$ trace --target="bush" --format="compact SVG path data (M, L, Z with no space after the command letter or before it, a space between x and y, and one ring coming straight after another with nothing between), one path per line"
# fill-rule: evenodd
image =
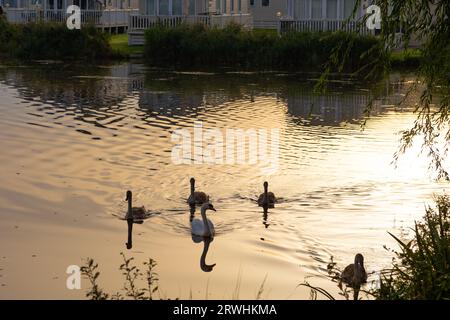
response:
M109 35L100 31L93 26L85 26L79 30L69 30L64 24L56 23L32 23L16 25L8 23L4 17L0 17L0 58L23 59L27 60L32 59L87 60L108 58L112 56L112 50L109 44Z
M450 198L445 195L436 197L436 209L429 207L426 209L426 213L422 222L415 224L414 233L414 239L408 242L404 242L392 235L400 245L401 251L396 253L396 258L391 269L385 270L382 273L379 289L372 292L377 299L386 300L402 299L413 300L417 299L421 300L428 299L432 300L443 299L450 299Z
M200 25L189 25L183 24L173 28L158 26L148 29L145 34L145 46L144 51L147 62L153 65L185 67L205 67L209 66L251 68L278 68L292 70L320 70L328 60L334 48L345 40L351 40L352 45L349 51L350 57L349 61L340 71L355 71L361 68L370 61L371 56L364 56L365 52L372 48L371 55L375 56L380 53L381 46L376 38L371 36L362 36L343 32L327 33L306 33L292 32L279 36L275 33L253 31L244 29L239 25L231 24L222 29Z

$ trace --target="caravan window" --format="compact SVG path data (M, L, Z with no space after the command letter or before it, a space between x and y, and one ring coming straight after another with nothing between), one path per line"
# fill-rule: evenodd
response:
M149 15L155 15L155 0L146 0L146 14Z

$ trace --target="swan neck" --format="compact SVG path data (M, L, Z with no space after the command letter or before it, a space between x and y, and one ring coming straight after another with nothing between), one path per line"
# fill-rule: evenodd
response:
M191 192L191 195L193 195L195 191L195 184L192 180L190 188Z
M128 199L128 207L127 216L128 218L132 217L132 196L130 195Z

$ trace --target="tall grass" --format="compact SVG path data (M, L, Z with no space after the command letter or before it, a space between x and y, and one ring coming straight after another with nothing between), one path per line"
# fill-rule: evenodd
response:
M373 292L377 299L390 300L395 299L410 300L415 299L426 300L450 299L450 198L446 195L436 196L436 208L427 207L423 221L416 223L413 229L414 233L414 238L409 241L403 241L391 234L398 243L400 247L400 251L395 252L396 257L390 269L383 270L380 281L380 287Z
M109 43L109 35L92 26L84 26L79 30L69 30L63 23L50 23L46 22L21 24L11 24L7 22L5 17L0 16L0 58L29 60L28 59L80 60L88 60L109 58L113 56L113 52Z
M424 217L420 222L416 222L413 229L414 235L410 241L403 241L393 234L389 233L399 244L400 251L393 250L395 257L390 268L383 269L380 273L379 285L367 290L360 290L367 295L379 300L450 300L450 197L446 195L435 196L435 208L428 206ZM330 293L322 288L313 286L306 282L299 285L310 288L311 292L311 299L317 299L319 294L331 300L335 299ZM329 274L332 281L339 280L341 272L332 260L328 267ZM338 287L342 290L338 293L348 300L349 296L347 288Z
M239 25L231 24L223 28L208 27L203 25L180 25L174 28L159 26L148 29L145 34L145 41L144 54L147 62L153 65L183 67L222 67L270 69L276 68L302 71L309 70L320 71L329 58L333 49L340 43L351 40L353 45L349 50L350 58L340 71L352 72L360 69L381 51L372 50L370 55L362 55L371 48L382 49L376 38L371 36L362 36L354 34L341 32L331 33L300 33L292 32L279 36L275 33L259 32L245 29Z

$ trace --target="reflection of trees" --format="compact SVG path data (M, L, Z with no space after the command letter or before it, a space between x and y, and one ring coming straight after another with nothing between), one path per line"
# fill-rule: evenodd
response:
M377 114L383 112L383 105L393 103L385 98L372 100L376 96L380 96L380 92L389 97L395 88L386 82L378 83L370 88L368 84L358 84L359 88L351 81L346 81L330 83L330 92L323 95L316 95L313 91L313 82L300 80L298 75L279 75L272 73L262 74L242 74L226 73L210 75L206 74L190 74L151 72L146 74L144 89L140 101L140 107L160 113L181 115L195 114L194 109L202 106L206 108L219 105L233 100L246 99L253 101L256 96L269 95L280 97L287 105L289 113L302 119L307 119L309 124L315 125L319 124L336 125L343 122L351 122L359 120L364 117L365 109L369 103L373 103L372 114Z
M38 113L63 113L67 116L72 116L74 119L101 127L105 127L118 116L115 113L127 107L123 103L124 99L128 97L132 91L132 82L127 80L128 72L127 64L105 68L86 67L82 66L70 67L60 64L52 64L21 68L8 68L0 69L0 76L6 84L15 87L22 99L45 104L34 111Z
M159 114L171 117L181 116L196 117L199 108L212 110L230 101L241 100L254 101L257 96L274 96L285 102L289 113L310 124L322 124L335 125L345 121L354 121L363 117L365 108L373 96L380 96L372 91L381 90L388 96L392 93L394 87L378 84L369 90L367 85L359 85L363 90L355 87L354 83L346 82L339 83L325 95L313 95L313 82L302 81L300 75L283 75L272 73L218 73L212 74L184 73L156 70L147 70L136 64L125 64L109 67L86 67L82 65L67 67L61 64L22 68L0 68L0 76L6 84L16 87L19 93L25 100L43 102L47 106L36 109L38 113L49 112L48 108L53 108L74 119L100 127L110 127L125 117L121 112L137 105L142 112L138 116L143 121L149 123L151 119ZM388 103L380 99L374 102L373 113L383 112L382 105Z

